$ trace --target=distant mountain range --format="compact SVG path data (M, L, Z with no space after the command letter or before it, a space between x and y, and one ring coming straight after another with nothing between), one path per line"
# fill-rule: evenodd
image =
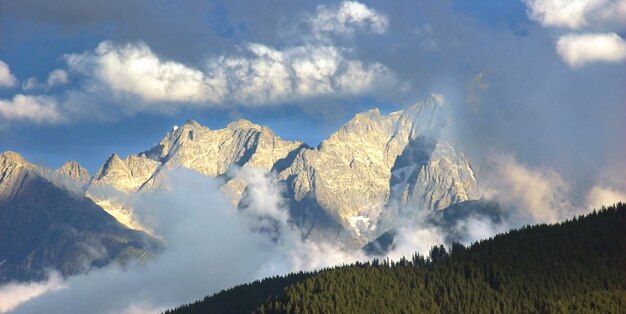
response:
M144 152L123 158L112 154L92 177L77 163L69 162L56 171L49 171L27 162L19 155L9 152L2 154L0 169L0 219L3 226L0 241L0 261L7 259L0 267L5 280L14 278L25 279L39 276L45 266L63 270L67 275L91 265L103 265L110 261L134 257L144 258L160 246L157 235L149 235L150 229L139 220L132 205L133 198L142 193L162 189L168 171L183 167L210 177L220 177L224 182L222 189L236 207L247 202L246 181L235 170L241 168L261 169L275 175L279 183L284 185L291 221L305 237L312 239L331 239L350 247L361 247L390 231L401 221L428 212L436 212L458 203L480 199L474 172L464 153L457 148L448 131L442 96L433 95L427 99L399 111L384 115L375 109L358 114L315 148L298 141L286 141L275 135L269 128L244 120L233 121L225 129L211 130L193 121L172 128L159 144ZM89 250L99 245L108 245L105 250ZM73 239L81 239L77 245Z

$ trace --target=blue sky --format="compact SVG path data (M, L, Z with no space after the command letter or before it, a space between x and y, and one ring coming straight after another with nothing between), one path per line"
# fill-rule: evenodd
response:
M266 1L262 3L243 1L96 1L86 4L81 0L0 1L0 151L13 150L23 154L29 160L54 168L69 160L77 160L93 173L113 151L123 156L149 149L173 126L192 118L211 128L221 128L236 118L245 118L270 127L283 138L303 140L314 147L355 113L377 106L384 112L398 110L437 92L444 95L459 140L478 167L493 151L513 154L524 164L554 169L569 181L593 184L602 179L622 189L626 184L611 173L624 172L625 71L626 47L624 40L626 8L619 0L581 0L578 6L559 7L563 3L554 0L460 1L368 1L360 2Z

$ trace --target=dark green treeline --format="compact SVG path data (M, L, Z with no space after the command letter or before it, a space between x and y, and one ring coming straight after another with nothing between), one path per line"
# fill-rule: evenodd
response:
M619 204L558 224L525 227L478 242L467 248L455 243L448 251L442 246L433 247L428 258L418 255L395 262L377 260L329 269L313 273L301 273L271 278L226 290L197 302L165 313L431 313L626 313L626 205Z

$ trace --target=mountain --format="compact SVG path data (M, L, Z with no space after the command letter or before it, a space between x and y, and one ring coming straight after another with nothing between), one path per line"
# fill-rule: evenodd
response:
M154 252L160 249L162 243L145 233L130 229L120 223L82 194L81 186L76 184L76 180L86 183L89 174L75 162L68 163L55 172L48 171L30 163L17 153L5 152L0 155L0 283L15 280L39 280L45 277L45 271L51 269L57 270L63 275L71 275L83 272L95 267L100 267L115 261L124 263L132 259L145 260Z
M292 221L306 237L332 239L351 246L362 246L395 226L398 220L417 215L419 211L437 211L459 202L479 198L474 172L464 154L455 148L448 132L443 97L434 95L424 101L417 103L403 110L384 115L377 109L358 114L314 149L299 141L286 141L275 135L269 128L244 120L235 121L223 129L212 130L190 120L180 127L175 127L154 147L147 151L122 159L113 153L87 184L86 195L120 221L131 228L146 230L134 217L129 201L138 193L164 188L163 180L169 170L181 167L189 168L210 177L219 177L225 181L222 189L231 199L235 206L245 203L247 182L238 173L238 168L254 168L274 173L280 183L286 187L285 193Z
M626 204L621 203L559 224L528 226L478 242L468 247L455 243L448 252L442 245L433 247L428 258L416 254L410 259L365 262L308 273L301 273L273 277L225 290L196 302L165 312L166 314L201 313L609 313L623 313L626 306Z
M357 115L320 144L318 149L304 149L298 153L292 164L277 175L288 184L292 199L317 205L355 237L361 240L371 240L395 225L396 220L415 215L421 210L434 211L443 209L454 203L479 198L473 170L465 156L454 149L448 137L442 97L435 95L424 101L385 116L377 108Z

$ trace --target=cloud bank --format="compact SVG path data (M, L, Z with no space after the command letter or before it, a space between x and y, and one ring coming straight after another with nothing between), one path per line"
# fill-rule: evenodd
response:
M35 313L42 312L65 313L147 313L162 310L193 301L228 287L268 276L301 270L310 270L354 261L365 257L358 251L344 250L331 243L315 243L301 239L300 233L286 223L287 213L280 196L281 187L275 184L275 178L265 172L249 169L242 171L239 175L250 183L249 207L236 209L220 191L221 181L209 178L189 170L180 169L169 173L167 181L169 191L143 194L133 201L133 206L139 219L153 222L154 232L162 237L166 244L166 250L144 265L110 266L86 274L68 278L63 282L62 289L52 290L16 307L15 313ZM12 293L27 290L34 296L39 291L31 283L18 288L5 286ZM278 238L266 228L268 221L276 222ZM39 285L50 286L51 281Z
M230 104L239 104L243 106L259 106L323 96L342 96L363 93L388 80L392 75L386 67L379 63L365 63L348 57L349 50L329 45L309 45L288 47L281 50L257 43L245 44L241 56L220 56L207 59L203 69L198 69L173 61L162 60L143 42L121 45L110 42L102 42L94 51L66 56L70 70L81 74L91 81L88 90L96 90L104 86L118 99L128 100L130 96L136 96L150 108L166 110L171 107L150 106L151 103L176 102L183 106L209 107Z

